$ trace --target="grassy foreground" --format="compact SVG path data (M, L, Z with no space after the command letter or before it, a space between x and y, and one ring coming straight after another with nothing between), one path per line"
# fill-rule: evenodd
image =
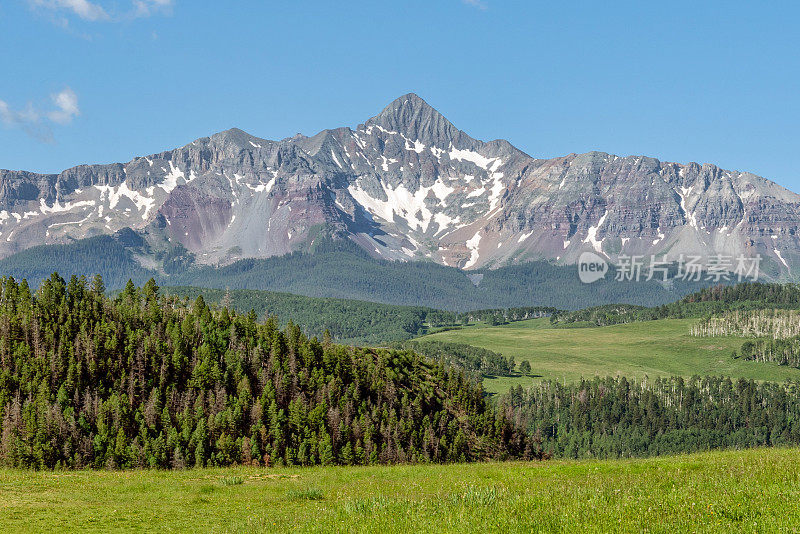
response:
M0 469L0 532L33 531L227 531L469 532L493 531L508 532L554 531L571 532L643 531L658 532L797 532L800 520L800 449L760 449L719 452L641 460L521 463L432 466L358 467L283 469L236 468L177 471L26 472Z
M478 326L438 333L422 338L464 343L493 350L514 358L519 362L525 360L530 362L533 373L544 378L571 381L598 376L623 376L639 378L643 377L709 375L782 382L788 378L800 379L800 370L768 362L753 362L731 358L732 351L741 347L745 339L734 337L702 338L689 336L691 326L697 319L669 319L591 328L551 328L548 319L535 319L496 327ZM502 393L519 384L525 387L536 379L528 377L502 377L484 379L484 386L488 392Z

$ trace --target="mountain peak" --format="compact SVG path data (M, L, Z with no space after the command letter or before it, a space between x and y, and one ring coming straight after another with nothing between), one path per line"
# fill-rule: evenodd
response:
M394 108L393 109L402 107L409 108L419 108L431 110L435 112L436 110L425 101L425 100L415 93L411 92L397 98L388 105L386 109Z
M386 106L380 114L367 121L366 126L375 125L387 130L399 132L414 140L419 140L427 144L447 145L450 141L454 141L465 135L452 124L440 113L415 93L408 93L396 99Z
M249 139L255 137L250 134L238 128L234 127L227 130L222 131L214 136L222 138L232 140L240 142L245 142Z

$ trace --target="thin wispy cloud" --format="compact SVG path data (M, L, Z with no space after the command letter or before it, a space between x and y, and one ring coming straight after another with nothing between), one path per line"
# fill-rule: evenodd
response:
M66 125L72 122L80 113L77 94L70 88L66 87L61 91L51 95L51 105L46 109L42 109L30 102L20 109L14 109L5 100L0 100L0 123L9 128L18 128L39 141L50 143L54 141L52 129L52 124Z
M488 8L488 4L485 1L481 0L462 0L463 3L481 10L485 10Z
M69 17L76 17L84 21L93 22L118 22L138 18L144 18L159 14L170 14L174 4L174 0L132 0L127 9L123 8L105 7L98 2L93 2L89 0L28 0L29 5L34 9L51 15L58 24L64 26L69 26Z
M87 0L28 0L32 7L55 12L65 12L70 13L84 20L93 21L108 20L110 17L103 7Z
M173 0L134 0L133 3L134 8L133 13L133 17L147 17L159 13L170 13L173 6Z

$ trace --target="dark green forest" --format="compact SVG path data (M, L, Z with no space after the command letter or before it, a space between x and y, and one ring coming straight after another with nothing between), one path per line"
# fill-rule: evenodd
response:
M311 249L282 256L264 259L245 259L220 268L200 267L173 276L161 285L181 285L239 289L257 289L287 292L316 297L333 297L459 311L535 306L576 309L600 303L625 302L642 305L652 305L670 302L708 284L679 282L669 290L656 282L622 283L613 280L613 272L608 279L585 285L578 280L576 266L561 266L539 261L468 272L430 262L396 262L374 259L354 243L341 239L318 239Z
M115 298L106 297L102 279L71 278L68 284L55 273L33 293L26 282L3 277L0 288L0 463L17 467L118 468L137 467L178 468L188 466L247 464L273 465L356 464L407 462L439 462L542 457L538 444L516 425L509 407L497 411L485 397L479 382L465 372L430 361L410 351L354 348L308 337L292 322L281 331L273 317L260 324L254 313L240 314L225 308L212 310L200 296L188 307L176 298L162 295L153 279L139 289L129 282Z
M101 273L104 281L109 288L122 288L129 279L141 285L154 276L154 272L144 269L134 258L130 249L125 245L125 241L114 236L98 236L77 241L70 244L36 246L0 260L0 273L12 276L18 280L27 279L35 288L55 271L81 276L86 273Z
M280 292L242 289L226 290L195 287L165 287L162 292L193 300L201 294L206 302L235 309L243 314L253 309L261 320L274 315L282 328L289 318L309 335L320 337L327 331L335 341L351 344L381 344L410 339L427 333L433 328L451 327L475 323L479 321L495 325L550 315L557 312L556 308L540 307L521 307L506 309L487 309L464 312L456 312L416 306L403 306L345 299L310 297Z
M525 391L516 387L504 401L514 409L518 423L526 426L532 434L542 439L542 449L556 457L575 458L603 458L636 457L684 453L720 448L740 448L762 446L800 445L800 383L775 384L716 377L694 377L688 380L678 377L639 381L619 377L588 380L566 385L551 381L542 382Z
M136 232L126 228L113 235L79 240L69 244L34 247L0 260L0 273L20 279L26 279L35 287L56 270L66 277L100 273L110 289L121 289L129 278L140 285L152 277L159 285L279 291L308 296L361 300L408 306L417 306L454 311L540 306L574 310L598 304L620 302L648 306L664 304L706 286L707 282L677 282L667 289L654 280L647 282L615 282L613 267L606 278L592 284L580 283L575 266L560 266L542 260L468 272L426 261L394 262L374 259L348 239L319 238L303 249L286 255L263 259L244 259L222 267L196 265L193 255L181 247L173 245L168 248L161 239L145 230ZM146 258L145 267L136 258Z
M207 303L231 308L243 313L253 309L261 321L274 315L280 327L285 327L289 319L302 328L304 333L321 338L327 330L335 341L350 344L376 344L412 338L425 333L427 317L433 313L439 316L439 312L428 308L385 304L353 300L302 296L288 293L242 289L227 290L192 287L165 287L163 293L193 300L201 295ZM451 312L442 312L452 320L450 324L456 320L455 314Z

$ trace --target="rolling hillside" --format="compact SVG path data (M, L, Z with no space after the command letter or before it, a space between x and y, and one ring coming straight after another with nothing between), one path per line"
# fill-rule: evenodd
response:
M485 399L481 385L460 371L426 360L411 352L347 347L304 336L297 325L280 330L273 319L257 324L255 316L209 308L200 296L189 306L161 294L152 280L139 290L131 283L113 299L106 296L99 277L90 284L73 277L68 284L55 274L32 295L27 285L0 278L0 415L0 465L31 468L175 468L235 465L339 465L542 458L534 439Z

